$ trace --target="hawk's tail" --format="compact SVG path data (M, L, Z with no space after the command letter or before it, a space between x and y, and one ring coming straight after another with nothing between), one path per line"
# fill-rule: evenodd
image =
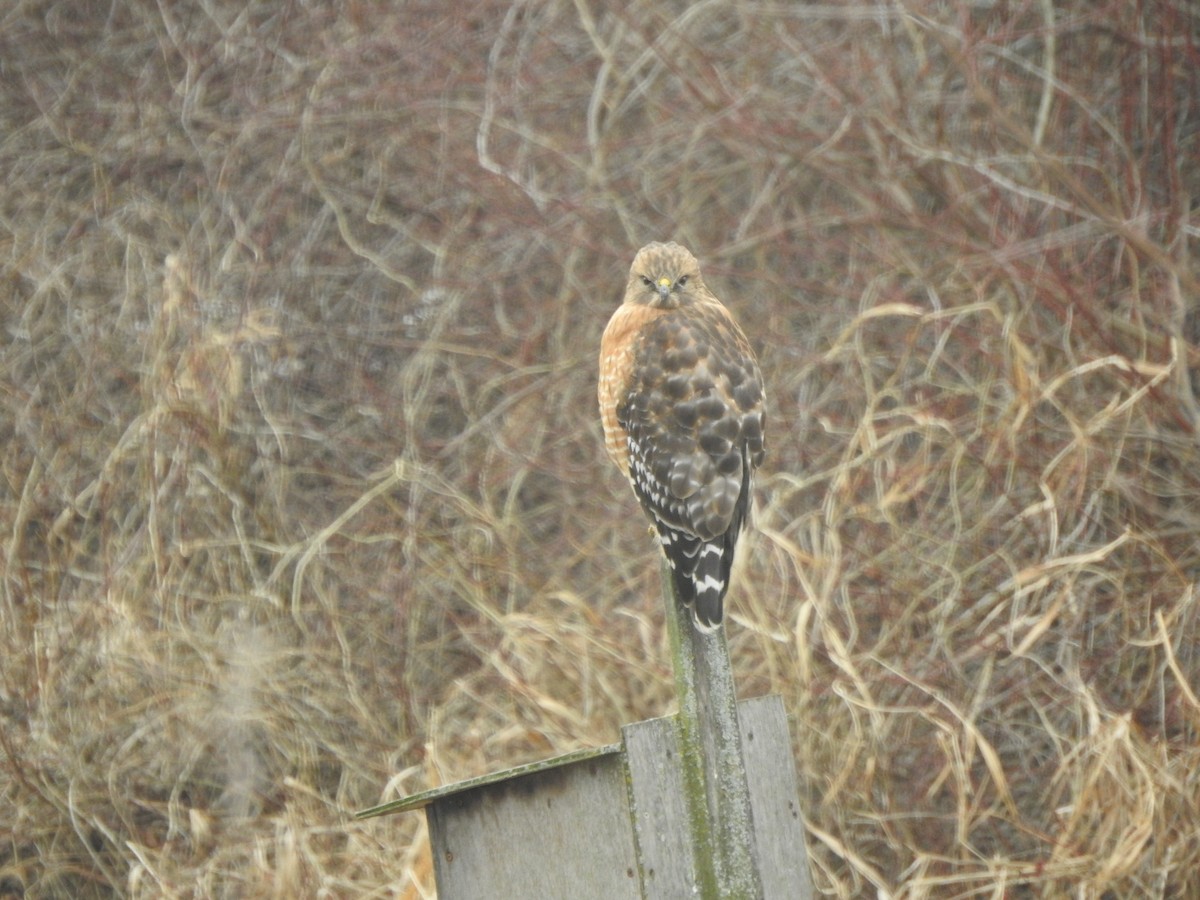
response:
M696 627L703 632L711 632L720 627L723 613L723 599L729 585L735 550L740 532L749 512L751 489L751 468L747 459L743 459L741 489L727 528L708 540L669 524L652 510L652 517L665 555L671 568L679 601L691 609Z
M670 565L679 601L691 610L696 627L703 632L712 632L721 626L723 608L723 599L729 584L736 535L728 533L707 542L673 529L661 528L660 539Z
M723 612L723 598L728 587L733 559L733 547L727 535L701 545L691 577L694 598L692 609L695 624L701 631L708 632L720 628Z

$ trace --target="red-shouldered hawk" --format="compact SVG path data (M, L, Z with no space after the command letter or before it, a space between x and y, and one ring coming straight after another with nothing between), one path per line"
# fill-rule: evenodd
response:
M633 260L623 302L606 326L601 345L598 393L607 452L629 480L640 503L651 520L671 568L681 601L691 607L697 627L706 631L719 627L737 539L750 505L752 473L764 457L766 417L762 376L750 344L729 312L704 284L695 256L677 243L651 243L642 248Z

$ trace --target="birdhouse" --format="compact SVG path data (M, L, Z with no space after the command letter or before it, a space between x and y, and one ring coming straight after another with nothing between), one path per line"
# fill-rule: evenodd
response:
M428 821L439 899L564 898L658 898L746 896L727 882L733 873L712 870L707 848L695 840L690 801L704 804L704 798L690 797L679 718L673 716L624 725L621 743L577 752L436 789L359 813L361 817L424 809ZM737 703L742 755L749 797L752 856L758 883L751 893L767 898L802 900L812 897L791 746L782 702L777 695Z

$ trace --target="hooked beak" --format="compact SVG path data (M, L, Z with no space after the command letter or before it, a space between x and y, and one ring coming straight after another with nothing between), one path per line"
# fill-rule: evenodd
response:
M670 279L663 277L656 282L656 288L660 297L664 302L668 299L672 286Z

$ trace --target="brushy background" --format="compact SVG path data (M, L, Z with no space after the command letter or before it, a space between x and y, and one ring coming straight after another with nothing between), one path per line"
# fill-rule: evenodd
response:
M354 822L353 811L421 789L617 738L620 724L670 712L673 700L653 540L602 447L594 397L596 348L636 247L653 238L686 242L759 349L771 400L770 454L757 485L756 529L744 537L727 627L742 695L780 692L789 711L817 888L830 897L1192 897L1200 895L1199 410L1194 395L1200 180L1200 10L1189 0L598 3L593 0L75 3L17 0L0 12L0 566L0 897L430 897L435 893L421 815Z

